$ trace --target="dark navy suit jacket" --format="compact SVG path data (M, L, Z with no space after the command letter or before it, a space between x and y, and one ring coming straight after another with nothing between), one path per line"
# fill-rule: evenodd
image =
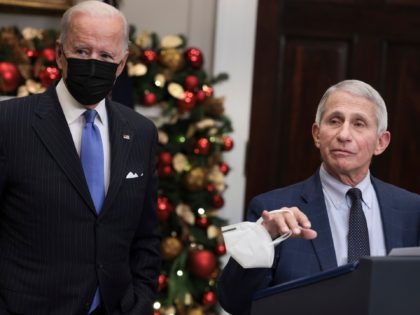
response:
M0 103L0 314L33 315L87 315L95 290L99 285L103 305L110 314L152 314L160 262L159 237L156 212L156 198L155 149L157 141L157 133L153 123L121 104L107 101L106 105L108 116L110 140L110 182L102 210L97 216L86 182L77 151L54 88L44 93L23 98L17 98ZM127 178L128 172L137 173L138 178Z
M284 207L296 206L307 215L312 224L312 228L317 231L318 235L316 239L309 241L295 238L289 239L277 247L275 260L272 268L265 268L243 269L234 259L230 259L218 281L218 294L220 302L224 309L234 315L240 315L249 314L254 291L337 267L336 256L321 184L318 172L307 180L290 186L265 193L254 198L250 203L247 220L255 221L260 217L263 210L272 210ZM387 253L393 248L400 247L419 246L420 234L420 196L384 182L372 177L372 181L380 207Z

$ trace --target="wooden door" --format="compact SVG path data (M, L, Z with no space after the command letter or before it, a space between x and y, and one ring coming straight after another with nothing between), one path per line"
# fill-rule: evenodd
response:
M420 193L420 43L420 1L410 0L259 0L250 138L247 160L247 174L246 205L253 196L266 191L291 184L309 177L320 164L319 151L314 147L311 135L311 126L314 120L316 108L323 93L331 85L345 79L358 79L369 83L379 91L387 104L389 115L389 129L392 135L391 145L384 154L374 159L371 168L372 173L379 178L412 191Z

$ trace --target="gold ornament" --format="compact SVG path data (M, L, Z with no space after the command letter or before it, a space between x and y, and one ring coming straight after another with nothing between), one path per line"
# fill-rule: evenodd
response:
M202 308L200 307L194 307L187 311L187 315L203 315L205 314Z
M154 82L156 86L161 88L165 85L166 81L166 79L164 75L160 73L156 74L156 75L154 79Z
M182 252L183 246L181 242L178 238L174 237L167 237L162 240L161 245L161 252L163 260L165 260L169 261L174 259L175 258Z
M158 133L158 139L159 143L164 145L168 143L169 139L169 138L166 132L159 130Z
M218 165L214 165L209 173L207 177L208 181L212 183L215 187L216 189L219 193L223 192L225 189L225 182L224 178L225 178L224 174L220 171L220 169Z
M209 118L205 118L196 123L196 126L198 130L201 130L213 127L216 125L216 121L213 119Z
M179 84L173 82L168 85L168 91L171 96L175 98L180 100L184 100L185 96L185 92L183 87Z
M135 64L131 62L127 62L128 75L131 77L136 76L142 76L146 74L147 72L147 67L143 63L139 63Z
M209 99L208 97L204 103L204 108L207 113L213 116L214 116L218 117L223 115L224 113L224 98L222 97L218 98L210 97Z
M210 225L207 229L207 236L209 239L213 239L218 237L222 234L220 228L214 225Z
M167 49L162 49L160 53L159 60L163 65L174 71L177 71L181 69L184 65L184 60L182 54L178 49L173 48L169 48Z
M204 188L204 187L206 183L206 170L202 167L196 167L192 169L191 170L191 171L186 174L185 179L185 183L187 188L192 191L196 191Z
M42 40L43 38L43 34L41 29L38 29L30 27L25 27L22 31L22 35L25 40L33 40L36 38Z
M189 206L185 204L181 203L177 205L176 210L177 215L181 218L187 223L191 225L194 225L195 221L195 216L191 210L190 206Z
M182 45L183 43L183 41L181 37L176 35L170 35L163 37L160 43L160 46L165 49L172 48L176 48Z
M184 171L186 168L188 164L188 160L186 156L184 154L180 153L176 153L173 158L172 163L173 166L176 171L176 172L180 173Z
M142 48L143 49L149 48L151 45L151 36L149 32L145 31L143 31L138 34L135 40L136 45Z

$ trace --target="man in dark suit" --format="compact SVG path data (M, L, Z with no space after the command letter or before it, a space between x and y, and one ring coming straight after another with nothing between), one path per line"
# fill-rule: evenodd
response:
M141 314L152 315L160 263L158 226L156 212L157 179L155 173L155 148L157 141L157 131L152 123L129 108L106 99L117 76L121 73L128 56L128 28L124 16L116 9L99 1L84 1L69 9L62 18L62 31L56 47L57 62L62 71L62 81L42 94L5 101L0 104L0 314L33 315Z
M312 131L314 141L321 154L322 162L321 166L311 178L297 184L265 193L254 198L249 205L248 220L255 221L262 215L264 225L272 238L291 231L294 237L287 240L276 248L274 263L271 268L243 269L232 257L223 271L218 283L220 304L233 315L249 314L253 295L258 290L298 278L307 276L357 260L361 255L384 256L394 247L418 246L420 234L420 196L381 181L370 174L369 167L373 156L381 154L387 147L390 141L390 134L387 130L387 113L384 101L377 91L367 84L356 80L345 80L329 88L320 101ZM366 233L360 233L361 227L357 230L359 234L364 234L363 245L353 246L354 242L360 241L360 237L352 237L353 207L349 190L361 192L359 214ZM269 213L278 208L289 210L293 213ZM365 250L355 255L354 250Z

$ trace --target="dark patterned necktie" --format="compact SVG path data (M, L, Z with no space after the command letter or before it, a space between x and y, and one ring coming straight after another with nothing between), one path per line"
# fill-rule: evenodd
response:
M347 193L351 201L351 205L349 217L349 223L348 246L348 262L350 263L354 262L358 260L363 256L370 256L370 250L368 230L365 216L363 211L362 204L362 196L361 191L357 188L350 188Z

